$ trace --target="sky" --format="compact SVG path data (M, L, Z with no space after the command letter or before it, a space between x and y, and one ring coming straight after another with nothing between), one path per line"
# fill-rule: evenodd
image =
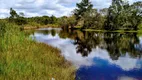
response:
M11 7L12 8L18 13L23 12L25 15L25 17L31 17L38 16L49 15L47 16L55 15L57 17L64 16L68 16L72 14L72 12L76 7L76 3L78 3L82 0L0 0L0 18L4 18L9 17L9 12ZM89 0L93 3L94 7L95 8L100 9L104 8L108 8L111 3L112 0ZM142 1L142 0L127 0L131 3L138 1Z

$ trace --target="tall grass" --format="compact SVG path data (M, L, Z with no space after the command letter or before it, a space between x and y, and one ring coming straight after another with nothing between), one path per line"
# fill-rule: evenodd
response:
M53 47L41 43L37 43L31 40L30 40L28 36L25 36L25 33L21 31L20 32L20 27L16 25L7 23L8 22L0 22L0 34L2 34L0 37L0 59L0 80L52 80L53 77L56 80L74 80L74 69L69 62L65 61L63 57L61 55L60 57L60 52L58 49L52 48Z

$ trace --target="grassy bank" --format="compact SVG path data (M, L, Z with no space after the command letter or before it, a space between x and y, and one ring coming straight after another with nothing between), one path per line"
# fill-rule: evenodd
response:
M42 25L35 23L29 23L31 24L27 24L23 25L24 30L34 29L43 28L62 28L60 26L56 24L52 24Z
M101 32L119 32L117 33L126 32L131 32L129 33L134 32L142 33L142 29L135 31L137 30L116 30L110 31L104 30L100 30L88 29L83 29L83 31L88 31Z
M11 24L4 22L0 22L0 28L2 35L1 33L0 40L0 80L50 80L53 78L56 80L74 80L74 69L69 62L65 61L63 57L61 56L60 55L60 51L57 49L53 48L50 46L40 43L36 43L36 42L31 40L28 36L25 36L25 33L21 31L20 30L19 26L13 25L15 24Z

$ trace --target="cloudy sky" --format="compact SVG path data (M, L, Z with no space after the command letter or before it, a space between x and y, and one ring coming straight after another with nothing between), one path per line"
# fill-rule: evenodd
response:
M17 13L22 12L24 13L26 17L39 16L47 15L49 16L54 15L58 17L65 15L67 15L65 16L71 15L71 11L76 7L76 3L80 2L82 0L0 0L0 18L4 18L9 16L9 10L11 7L17 11ZM94 5L94 7L100 9L105 7L109 7L110 3L111 5L111 0L90 0ZM142 1L142 0L129 0L130 4L131 3L138 1Z

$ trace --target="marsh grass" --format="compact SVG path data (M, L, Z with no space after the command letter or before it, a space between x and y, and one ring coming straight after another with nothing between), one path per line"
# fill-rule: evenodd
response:
M62 28L57 24L52 24L42 25L35 23L31 23L29 24L23 25L24 30L28 30L41 28Z
M1 48L0 55L0 80L50 80L53 78L56 80L74 80L74 68L69 62L65 61L63 57L60 55L60 51L59 50L48 45L42 43L38 43L30 39L29 38L29 37L25 35L25 32L20 31L20 30L19 26L18 26L4 22L5 25L2 25L4 28L5 29L4 36L0 37L0 44ZM2 22L0 23L0 24L4 23Z

